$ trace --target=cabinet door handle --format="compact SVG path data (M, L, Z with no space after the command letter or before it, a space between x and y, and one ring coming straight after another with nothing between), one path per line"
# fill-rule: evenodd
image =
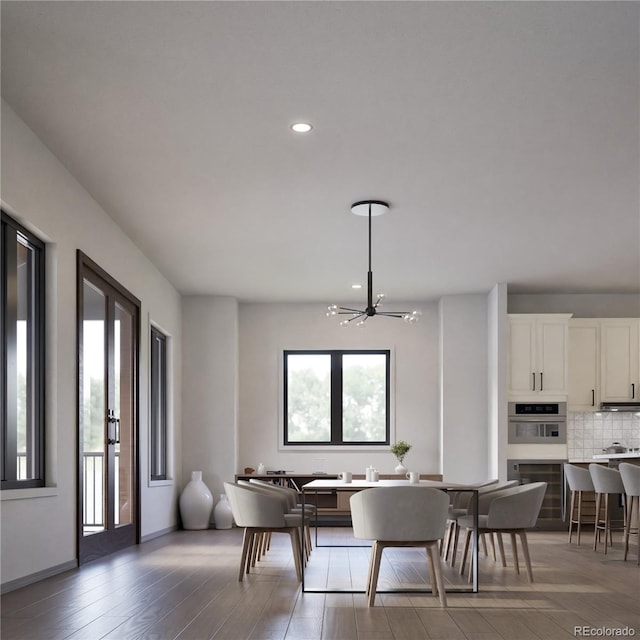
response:
M632 390L632 399L635 399L635 383L633 383L631 384Z
M543 389L543 372L540 372L540 391L544 390Z
M595 406L595 389L592 389L592 406Z
M532 390L535 391L536 389L535 376L535 372L532 373L533 381Z

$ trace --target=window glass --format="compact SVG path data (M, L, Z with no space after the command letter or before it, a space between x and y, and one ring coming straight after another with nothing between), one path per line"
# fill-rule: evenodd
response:
M150 374L151 400L151 447L150 476L152 480L163 480L167 478L167 337L158 330L152 326L151 331L151 370Z
M44 480L43 450L44 438L44 244L7 215L2 213L0 301L2 321L2 375L0 387L3 449L2 454L2 488L41 486Z
M330 444L334 445L375 444L387 444L389 440L389 399L390 351L353 351L332 350L328 351L284 351L284 403L285 407L284 444Z
M342 397L343 439L346 442L384 442L386 437L386 358L384 354L343 354L342 359L343 384Z

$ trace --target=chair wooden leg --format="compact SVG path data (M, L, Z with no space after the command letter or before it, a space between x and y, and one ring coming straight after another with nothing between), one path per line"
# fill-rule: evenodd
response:
M453 545L451 555L451 562L450 560L451 568L455 566L457 555L458 544L460 532L460 527L457 521L454 522L453 537Z
M494 562L498 561L497 560L495 544L494 536L493 532L488 534L489 546L491 547L492 557Z
M521 542L523 554L525 561L528 578L530 583L533 583L533 576L528 544L527 540L526 531L522 530L523 531L518 532Z
M430 564L435 575L435 579L440 602L442 608L447 608L446 592L442 575L440 556L438 555L435 543L427 544L427 551L430 556Z
M437 588L436 577L435 573L434 564L431 557L431 550L428 543L425 545L426 557L430 578L431 590L433 595L437 595Z
M371 588L371 582L375 560L377 541L373 541L371 548L370 558L367 578L366 587L365 593L368 599Z
M607 492L605 495L605 520L604 529L605 537L604 550L605 556L607 553L608 543L609 539L608 539L611 535L609 515L609 495ZM612 537L611 542L612 544Z
M246 570L248 574L248 554L252 539L253 534L245 527L243 534L243 541L241 555L239 574L238 581L243 581L245 570Z
M626 518L625 522L624 537L624 560L627 560L629 545L629 537L631 529L632 522L633 508L635 501L636 497L627 497L628 503ZM640 545L640 537L639 539L639 547Z
M574 520L574 511L576 495L576 491L572 491L571 494L570 508L569 519L569 538L568 542L571 543L572 537L573 528ZM578 529L578 537L579 535L579 527Z
M498 545L500 553L502 566L505 567L507 566L502 535L500 532L496 532L496 536L498 541Z
M368 605L370 607L374 606L375 599L381 559L384 544L378 541L377 541L375 546L374 563L371 574L371 582L369 590Z
M581 530L582 508L582 496L583 492L579 490L577 498L577 545L580 545Z
M510 535L511 539L512 552L514 564L514 567L516 574L520 574L519 567L518 555L517 546L516 534L512 532Z
M484 556L487 557L488 555L488 550L486 541L485 537L485 533L480 535L480 540L482 544Z
M289 527L289 533L291 541L295 568L298 581L302 582L302 571L300 558L301 554L300 539L299 531L297 527Z
M602 494L596 492L595 518L594 533L594 539L593 550L595 551L597 550L598 536L600 529L600 522L601 500Z
M473 531L472 529L466 529L465 536L465 540L462 553L460 571L460 575L464 575L464 572L466 564L469 549L470 541Z
M441 550L441 554L445 561L448 561L451 548L452 536L454 524L454 520L448 520L446 525L446 529L444 538L442 542Z

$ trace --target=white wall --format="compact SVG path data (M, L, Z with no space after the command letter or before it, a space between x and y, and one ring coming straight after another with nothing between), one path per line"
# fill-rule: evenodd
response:
M183 422L184 426L183 445L183 486L192 470L203 470L203 480L212 492L216 502L223 491L223 481L233 481L236 468L238 396L238 302L232 297L188 296L183 299Z
M170 373L176 398L170 418L175 450L175 474L180 474L181 320L179 294L8 106L2 102L2 206L13 216L47 242L47 363L46 367L47 489L1 491L2 527L0 580L3 585L36 574L43 574L74 562L76 557L76 252L79 248L142 301L141 347L140 415L142 536L146 537L176 525L175 501L178 489L173 482L151 487L146 480L148 469L148 383L147 375L150 318L173 337L173 369Z
M414 446L403 463L410 469L438 473L440 466L439 440L438 351L438 312L436 303L393 304L399 308L419 308L424 312L421 321L414 325L408 325L400 320L380 317L369 320L367 328L340 327L336 321L325 316L326 304L240 304L240 362L239 449L238 470L263 462L268 469L280 469L302 472L317 470L316 458L326 458L324 471L335 472L347 469L362 473L370 463L382 473L392 473L397 462L386 447L361 451L282 451L279 447L278 435L280 431L281 358L284 349L309 349L332 348L341 349L390 348L393 354L395 395L394 438L406 440Z
M474 482L486 479L488 472L487 458L488 444L487 324L487 295L457 295L442 297L439 304L440 320L440 374L442 470L445 480L457 482Z

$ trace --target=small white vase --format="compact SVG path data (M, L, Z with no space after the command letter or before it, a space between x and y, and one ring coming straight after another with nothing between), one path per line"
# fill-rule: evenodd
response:
M395 468L394 470L396 474L399 474L404 476L407 472L407 468L403 466L402 462L399 462L399 463Z
M184 530L195 530L208 529L211 514L213 507L213 497L210 491L206 485L202 480L202 471L192 471L190 480L184 488L179 499L180 512Z
M230 529L233 525L233 517L231 508L227 498L226 494L221 494L219 500L214 509L214 520L216 529Z

